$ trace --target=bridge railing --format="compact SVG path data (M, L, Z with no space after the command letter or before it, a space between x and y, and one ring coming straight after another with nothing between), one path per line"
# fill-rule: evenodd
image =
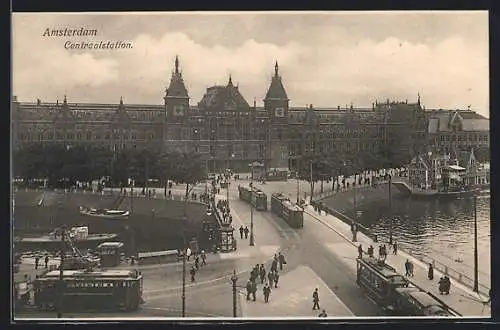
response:
M416 253L411 249L405 250L407 249L403 250L414 258L426 264L432 264L434 269L452 278L459 283L467 287L472 288L474 287L474 279L470 275L466 274L462 271L457 270L453 268L434 258ZM488 296L490 288L489 285L482 283L478 280L478 292Z
M459 283L472 289L474 286L474 280L470 275L466 274L462 271L457 270L434 258L414 252L410 249L405 249L400 247L399 249L405 252L415 259L416 259L426 264L432 264L435 270L447 275ZM379 242L378 236L366 227L340 212L339 212L316 201L314 201L310 204L315 207L320 207L320 209L337 218L349 225L356 224L358 231L362 233L376 243ZM490 286L483 283L478 283L478 291L485 295L489 295Z

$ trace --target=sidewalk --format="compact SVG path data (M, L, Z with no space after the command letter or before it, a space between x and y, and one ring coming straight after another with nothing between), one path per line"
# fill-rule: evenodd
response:
M284 245L276 228L265 219L257 210L253 209L254 237L254 246L250 246L250 237L241 239L239 230L240 226L247 226L250 230L250 205L245 202L239 200L237 184L233 181L230 186L229 195L229 201L230 211L233 219L232 226L235 228L233 233L237 248L232 252L219 254L219 259L234 259L239 270L248 269L254 266L257 262L266 264L276 253L283 250ZM226 189L221 189L221 194L215 194L215 204L220 200L226 200L227 196Z
M463 285L451 279L452 286L449 295L440 295L438 288L438 282L440 277L445 275L435 269L434 274L434 281L428 280L427 276L428 266L415 258L402 251L398 251L397 255L392 255L392 249L388 246L388 256L386 262L397 270L401 274L405 274L405 269L404 264L408 258L415 266L415 276L410 278L413 283L438 297L456 311L464 316L485 317L491 316L491 310L489 305L484 305L482 302L487 300L487 296L479 295ZM305 215L319 221L345 238L346 242L351 245L352 250L346 258L355 265L355 260L357 256L357 246L361 243L365 252L370 245L374 246L375 255L378 255L378 244L358 231L357 237L358 243L352 243L352 235L350 230L350 226L333 216L322 212L321 215L314 211L313 207L309 205L304 210Z
M269 303L265 303L262 290L263 286L258 280L258 285L256 297L256 301L246 300L246 290L240 287L240 297L242 317L298 317L317 318L322 309L325 309L329 317L353 317L354 315L346 306L311 268L304 266L301 266L281 275L278 284L278 289L273 286L270 296ZM318 289L320 301L320 310L312 310L312 294L316 287Z

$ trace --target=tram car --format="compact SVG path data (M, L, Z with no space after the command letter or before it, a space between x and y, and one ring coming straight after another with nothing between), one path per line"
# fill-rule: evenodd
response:
M267 211L267 195L262 191L254 187L246 186L238 186L240 200L242 200L248 203L251 203L256 210L261 211Z
M271 195L271 211L280 217L292 228L303 228L303 209L298 206L293 204L287 197L280 193L276 193Z
M357 284L365 290L383 310L391 315L406 316L452 317L461 315L450 308L443 302L433 295L409 282L405 277L400 274L392 267L381 260L371 257L363 257L357 259Z
M62 305L65 310L81 311L90 310L121 310L130 311L137 310L143 302L142 296L143 290L143 278L140 272L136 271L126 270L87 271L81 270L64 270L63 273ZM45 310L56 309L60 298L60 271L56 270L47 273L37 278L34 282L34 303L36 307Z

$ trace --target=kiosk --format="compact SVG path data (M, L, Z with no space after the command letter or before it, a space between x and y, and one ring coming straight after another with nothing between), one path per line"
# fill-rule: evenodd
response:
M234 234L233 236L234 228L230 225L222 225L220 229L221 233L220 250L220 252L230 252L236 250L236 242L234 239Z
M124 245L122 242L105 242L100 244L97 248L100 255L100 259L101 267L112 267L120 265L120 258L122 249Z

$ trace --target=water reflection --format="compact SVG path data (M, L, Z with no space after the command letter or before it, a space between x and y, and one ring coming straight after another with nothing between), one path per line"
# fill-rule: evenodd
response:
M400 197L393 199L391 209L388 202L375 201L369 202L363 200L357 208L364 211L358 220L376 233L386 242L389 236L390 219L392 218L393 237L400 245L417 253L428 254L439 254L451 260L462 259L464 264L473 266L474 207L473 198L468 198L453 200L414 200ZM477 198L478 242L478 247L480 259L481 272L490 272L490 196Z

